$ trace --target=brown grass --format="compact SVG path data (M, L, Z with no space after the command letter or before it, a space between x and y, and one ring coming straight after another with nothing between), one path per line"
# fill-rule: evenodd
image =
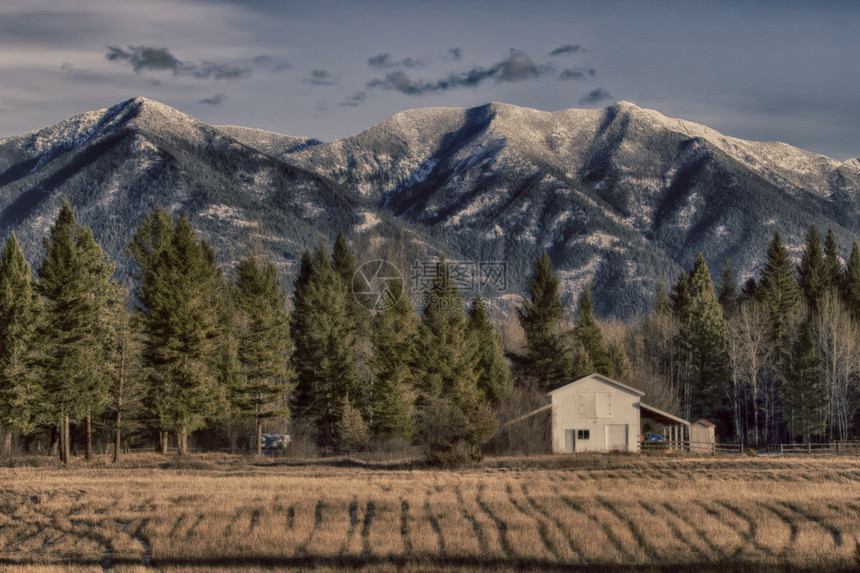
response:
M282 567L334 571L362 568L378 571L473 570L698 570L847 570L857 567L860 532L860 461L852 459L649 458L637 456L563 456L488 461L477 467L455 472L409 469L283 465L209 454L184 461L142 455L132 456L117 469L105 463L61 469L46 463L0 469L0 571L119 571L259 571Z

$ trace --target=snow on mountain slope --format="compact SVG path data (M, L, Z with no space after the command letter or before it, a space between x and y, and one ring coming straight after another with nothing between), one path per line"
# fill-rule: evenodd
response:
M141 218L157 204L188 214L229 266L252 236L262 237L287 276L305 248L344 229L375 249L384 247L388 233L399 233L399 241L457 260L505 262L509 292L522 292L541 249L549 250L571 305L587 282L592 285L598 313L627 316L647 309L657 279L670 282L702 252L713 271L727 257L741 279L755 272L774 230L779 228L790 247L797 250L810 223L833 230L844 252L860 230L860 159L840 162L776 142L752 142L726 136L710 128L622 102L604 109L544 112L496 102L471 109L431 108L401 112L358 135L329 143L236 126L209 126L156 101L138 97L102 110L88 112L42 130L0 140L0 235L15 229L31 258L39 256L41 239L65 196L123 266L122 249Z

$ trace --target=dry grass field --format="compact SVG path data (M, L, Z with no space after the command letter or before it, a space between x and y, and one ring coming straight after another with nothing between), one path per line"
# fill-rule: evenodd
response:
M490 460L478 467L457 471L352 466L288 465L272 461L202 455L180 460L141 453L117 468L101 462L93 466L0 468L0 571L93 571L144 572L156 569L169 572L296 570L341 571L360 569L372 571L484 570L587 571L671 570L722 571L850 570L860 567L860 460L854 458L658 458L607 455Z

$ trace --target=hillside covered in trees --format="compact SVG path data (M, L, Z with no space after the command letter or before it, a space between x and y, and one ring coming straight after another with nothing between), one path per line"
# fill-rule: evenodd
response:
M702 256L668 288L659 284L650 315L632 321L598 321L594 316L591 287L585 289L573 313L562 302L559 277L547 250L533 263L528 292L520 300L517 313L492 322L481 294L465 300L449 261L436 259L418 297L408 294L404 277L391 277L381 298L362 283L355 252L342 232L330 247L322 243L304 252L294 284L286 286L260 244L252 244L230 274L223 274L213 249L184 216L176 218L160 207L146 216L125 249L134 265L129 284L116 282L114 265L88 227L77 224L74 210L66 202L43 241L45 255L33 273L13 233L0 255L0 420L2 453L51 451L67 462L76 443L90 460L95 449L112 449L116 460L128 446L170 448L261 450L262 432L289 433L306 455L371 449L392 451L418 444L432 462L448 465L479 457L501 425L541 405L545 391L595 371L642 389L651 404L689 419L706 418L716 422L722 439L756 445L781 441L846 440L857 436L860 396L860 249L855 241L845 266L834 235L809 228L800 262L794 262L778 231L774 233L758 274L740 286L726 261L715 283ZM527 451L542 445L507 441L507 449Z

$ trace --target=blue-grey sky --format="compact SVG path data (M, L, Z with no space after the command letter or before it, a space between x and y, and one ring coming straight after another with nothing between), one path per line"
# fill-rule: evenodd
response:
M698 121L733 136L757 140L778 140L840 159L860 156L860 2L655 0L651 1L367 0L275 1L271 0L3 0L0 13L0 137L38 129L84 111L101 108L138 95L160 100L208 123L240 125L327 140L355 134L404 109L431 106L465 107L498 101L550 111L574 107L603 107L622 99L672 116Z

